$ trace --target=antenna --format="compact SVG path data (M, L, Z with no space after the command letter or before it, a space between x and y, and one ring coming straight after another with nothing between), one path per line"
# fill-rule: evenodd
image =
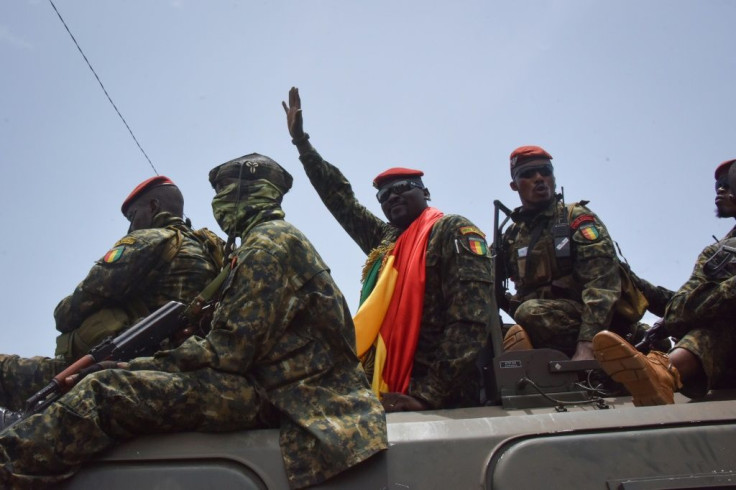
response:
M101 87L107 98L122 121L136 144L146 159L156 175L160 175L148 156L141 146L127 122L111 98L99 77L86 56L55 5L52 0L49 0L49 2L67 31L71 38Z

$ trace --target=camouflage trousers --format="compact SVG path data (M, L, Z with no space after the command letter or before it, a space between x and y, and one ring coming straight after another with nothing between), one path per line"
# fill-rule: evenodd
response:
M113 369L89 375L70 391L43 412L20 421L0 433L0 488L42 488L70 477L82 463L121 441L129 439L137 435L183 431L227 431L264 427L262 398L252 384L244 377L207 369L181 373L169 373L157 371L133 371Z
M692 398L703 397L710 388L736 388L736 333L731 329L712 329L702 328L690 330L674 347L688 350L699 359L707 379L703 380L695 380L690 383L685 383L681 391L687 396Z
M63 370L67 365L66 361L44 357L23 358L16 355L0 355L0 406L15 410L22 410L27 399L48 384L54 376Z
M576 349L582 318L583 305L576 301L565 299L530 299L521 303L514 313L514 320L526 330L534 348L549 348L559 350L569 356L573 355ZM628 339L634 341L642 335L647 325L642 324L630 325L618 325L611 323L610 330Z

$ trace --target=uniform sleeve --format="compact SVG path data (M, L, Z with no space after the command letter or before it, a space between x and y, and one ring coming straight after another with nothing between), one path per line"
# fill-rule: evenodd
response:
M443 315L445 324L441 326L434 361L430 365L426 376L413 379L408 393L425 401L433 408L440 408L475 371L475 358L486 340L486 332L491 313L491 261L483 233L468 221L451 221L453 225L442 231L443 237L441 246L440 267L442 281L440 294L433 295L437 303L424 308L433 308L437 315Z
M125 305L135 293L139 284L161 263L164 246L176 235L174 231L160 228L134 231L121 239L92 267L87 276L76 288L72 294L62 300L56 308L54 314L57 330L61 332L69 332L77 328L87 316L105 307Z
M709 246L699 256L689 280L676 292L667 306L664 319L669 331L674 335L681 336L689 330L697 326L705 326L708 322L718 318L726 318L736 314L736 275L720 280L709 279L702 268L707 260L717 252L717 246Z
M132 369L155 369L169 372L190 371L209 367L221 371L243 375L249 370L259 352L268 352L271 344L280 338L279 325L286 325L285 312L291 311L290 299L294 298L295 294L279 261L269 253L259 249L251 249L238 255L238 265L227 280L219 305L213 316L212 329L205 338L191 337L175 349L158 353L152 358L140 358L131 364Z
M664 287L655 285L644 279L639 277L631 270L631 277L635 285L642 293L646 298L649 305L647 309L652 313L660 317L664 317L666 305L671 299L675 293L675 292Z
M382 238L389 232L390 226L371 212L357 200L350 184L342 173L334 166L327 162L314 150L310 150L300 157L307 175L322 201L338 222L358 245L366 255L381 243Z
M573 231L573 240L575 252L573 271L574 278L581 286L581 297L583 305L580 330L578 341L591 341L595 334L609 327L615 307L621 293L621 279L613 242L604 225L597 216L582 206L575 206L570 224Z

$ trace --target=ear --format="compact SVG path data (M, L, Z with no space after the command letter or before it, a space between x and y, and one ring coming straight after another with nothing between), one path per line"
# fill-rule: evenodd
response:
M161 206L159 200L154 198L155 199L150 199L148 205L151 212L151 216L155 215L161 210Z
M426 201L431 201L431 197L430 194L429 189L425 188L423 190Z
M515 182L515 181L512 180L509 185L510 185L510 188L514 191L518 191L518 187Z

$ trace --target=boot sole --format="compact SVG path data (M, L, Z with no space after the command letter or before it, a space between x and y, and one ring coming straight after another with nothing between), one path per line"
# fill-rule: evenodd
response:
M510 328L503 340L503 351L506 352L511 351L532 350L533 346L526 332L522 328L515 325Z
M609 332L604 332L595 336L593 342L594 354L604 371L615 381L624 385L631 395L634 406L646 406L670 404L674 403L674 393L663 388L656 380L656 375L645 356L619 336Z

